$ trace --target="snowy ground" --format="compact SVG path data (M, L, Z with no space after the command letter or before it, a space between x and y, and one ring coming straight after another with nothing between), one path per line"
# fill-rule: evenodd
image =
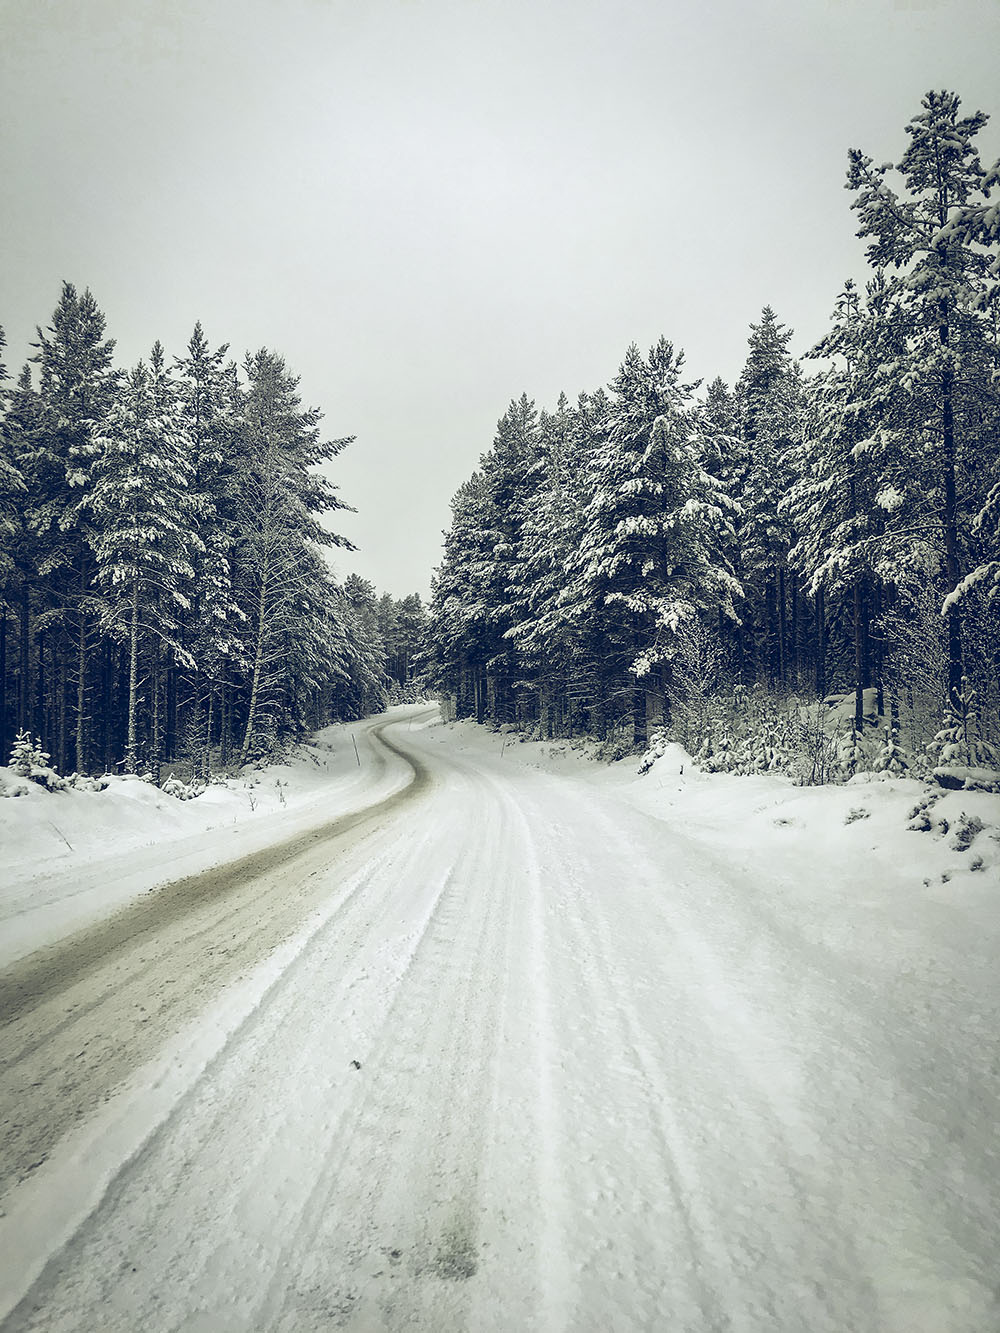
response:
M10 964L0 976L4 1076L0 1098L0 1315L12 1330L590 1330L984 1333L1000 1327L995 1247L1000 1228L1000 1151L994 1122L1000 1091L1000 853L995 796L951 792L927 810L927 832L906 829L922 789L905 781L803 791L772 778L700 777L675 749L639 779L633 765L600 766L568 747L522 743L466 725L436 726L432 710L404 709L356 728L362 766L340 736L325 767L283 771L285 807L232 824L239 789L209 831L198 803L153 812L164 840L150 847L152 819L116 858L97 836L88 862L62 793L0 802L4 844L26 847L25 872L4 895ZM19 824L55 809L75 857L34 867ZM152 883L201 871L184 886L147 894ZM235 854L245 857L239 874L208 867Z

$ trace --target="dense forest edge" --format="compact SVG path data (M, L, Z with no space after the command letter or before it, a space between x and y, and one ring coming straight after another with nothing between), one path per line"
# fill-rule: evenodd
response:
M956 94L931 91L907 127L908 143L897 166L851 150L847 179L871 271L862 288L849 279L835 299L831 328L800 366L787 351L792 335L768 306L750 329L747 359L736 384L688 382L682 353L664 337L644 355L633 344L609 385L539 412L526 394L511 401L479 466L454 497L443 562L434 581L426 671L455 716L517 727L540 737L596 736L613 757L676 738L708 769L744 773L781 770L804 782L843 781L860 772L936 777L946 784L995 781L1000 730L1000 163L985 170L974 143L988 116L962 116Z
M216 773L273 757L321 725L363 716L413 695L413 664L427 615L419 596L381 596L357 574L338 582L326 552L352 545L322 521L347 507L323 470L351 441L321 437L321 412L301 405L297 380L279 354L264 348L235 363L226 344L212 349L198 322L183 355L169 360L161 344L128 372L115 368L104 316L93 295L65 281L49 326L38 330L32 356L13 382L0 359L0 754L19 772L54 784L55 774L125 772L196 788Z

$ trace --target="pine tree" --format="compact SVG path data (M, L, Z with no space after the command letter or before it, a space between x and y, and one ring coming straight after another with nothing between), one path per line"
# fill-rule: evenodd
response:
M574 726L576 716L590 705L595 683L582 627L570 613L564 597L567 571L582 541L585 509L588 500L587 477L594 422L603 420L607 404L602 395L595 414L587 395L581 395L576 409L571 409L565 395L560 395L555 414L542 412L539 423L539 442L534 489L521 515L519 553L512 572L512 626L506 632L517 646L522 672L538 693L538 723L550 737Z
M445 535L443 560L432 582L431 613L434 633L429 665L432 681L455 697L457 717L472 716L481 723L487 719L486 665L493 653L495 637L492 621L494 613L485 598L493 550L484 534L486 530L485 512L488 502L480 471L476 471L457 491L451 502L452 521Z
M193 472L191 491L197 507L198 530L203 547L194 557L195 574L190 613L184 618L182 639L196 666L180 681L172 666L168 669L167 728L172 740L178 729L189 743L209 757L216 728L224 763L232 750L232 699L235 678L247 665L242 655L241 628L243 617L233 586L233 560L239 480L243 467L243 441L241 433L242 397L235 364L227 359L228 343L212 351L197 321L183 357L175 359L179 412L191 445ZM186 687L178 699L178 684Z
M537 465L539 445L538 416L534 402L524 392L518 400L511 400L503 417L499 420L492 447L480 460L480 515L482 526L482 556L477 573L489 628L486 665L490 696L487 707L497 722L522 720L522 676L515 646L508 633L515 622L518 597L517 576L523 522L537 484Z
M7 387L8 373L1 357L6 343L4 331L0 326L0 410L3 414L0 424L0 755L6 753L9 732L7 679L8 621L16 606L18 579L17 540L22 527L22 517L27 489L24 477L17 463L10 421L6 410L11 394Z
M312 547L336 545L353 549L348 540L329 531L319 521L325 511L350 508L337 497L332 483L314 468L336 456L350 441L322 441L319 431L320 412L301 408L297 378L290 375L281 356L263 349L243 361L247 385L242 428L245 454L239 494L235 552L238 597L247 623L247 653L250 675L241 753L243 760L279 739L282 711L294 658L288 655L303 611L303 587L316 564L307 557Z
M751 324L748 357L735 389L737 423L743 446L742 475L735 479L731 495L738 505L739 572L748 590L747 631L743 638L745 668L751 676L759 673L780 687L795 681L794 643L789 631L789 605L797 596L797 588L788 586L787 557L793 536L787 517L779 511L779 502L791 482L790 456L800 437L802 410L801 379L787 348L793 332L780 323L771 307L764 307L759 324Z
M778 510L788 518L798 537L789 553L789 564L806 576L809 593L826 607L841 604L852 627L853 679L855 691L855 730L860 734L864 724L864 692L882 672L873 663L875 624L883 598L883 583L899 581L903 574L898 550L885 540L886 514L899 504L894 474L872 432L873 422L884 416L896 386L882 369L898 352L899 332L883 310L883 283L878 278L869 285L867 302L849 279L837 298L832 329L810 354L830 361L808 386L806 426L801 443L790 455L795 475ZM816 647L825 656L823 640Z
M909 456L920 508L898 516L907 527L932 534L947 604L949 708L954 716L960 711L963 668L961 599L952 597L963 576L961 517L968 504L961 491L970 441L962 428L968 384L965 370L976 361L962 353L981 336L978 317L991 257L981 243L986 236L988 210L972 204L975 194L987 194L995 179L986 177L973 142L988 118L981 112L959 117L960 100L953 92L931 92L924 97L921 110L906 127L910 142L898 164L903 186L899 192L888 184L889 163L877 165L858 149L850 152L848 182L861 223L858 234L869 239L868 258L877 268L886 269L894 317L905 332L906 348L893 369L907 395L904 419L886 424Z
M735 616L732 600L740 588L723 562L715 534L721 513L718 489L699 463L700 449L689 404L694 385L681 382L683 357L662 337L645 360L633 344L611 386L612 396L606 439L593 451L591 471L592 496L576 574L581 603L596 601L617 621L618 634L631 655L633 740L638 746L646 741L647 691L662 710L664 671L672 655L674 634L686 620L709 609Z
M83 771L91 760L91 746L89 693L96 607L92 591L95 575L86 504L92 467L98 451L93 439L96 422L104 416L117 390L118 377L111 364L115 342L105 337L105 319L89 289L79 296L73 284L65 281L49 329L38 329L34 360L39 366L38 396L43 414L41 429L33 431L31 503L27 522L38 544L37 571L44 578L51 605L49 620L75 639L75 766Z
M176 401L166 376L162 346L154 345L149 368L140 361L102 421L97 443L100 450L91 472L91 490L85 501L94 524L89 539L97 561L97 582L103 594L102 627L128 646L128 692L126 772L139 771L141 656L148 645L165 645L185 661L192 660L179 641L179 614L188 608L194 577L193 557L204 549L196 528L197 510L189 490L193 475L190 441L181 424ZM158 672L152 671L152 714L158 719ZM157 725L148 759L158 765L160 739Z

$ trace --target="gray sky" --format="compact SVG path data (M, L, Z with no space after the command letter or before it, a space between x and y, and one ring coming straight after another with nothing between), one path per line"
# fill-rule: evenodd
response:
M337 526L362 549L335 562L397 595L428 588L452 494L476 464L509 400L525 390L542 406L608 382L633 339L645 350L662 333L685 350L691 376L736 378L744 355L748 325L768 302L796 333L792 350L801 355L822 333L842 279L865 274L844 177L849 146L897 161L906 142L903 128L929 87L947 87L998 118L980 138L983 158L1000 154L999 0L329 0L0 0L0 315L15 372L37 323L48 323L63 277L95 292L124 365L143 357L156 337L180 353L199 317L211 342L282 351L331 436L358 436L331 473L357 510Z

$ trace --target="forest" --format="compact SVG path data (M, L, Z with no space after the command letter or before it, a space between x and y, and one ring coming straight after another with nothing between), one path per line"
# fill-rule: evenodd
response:
M595 736L610 754L628 754L665 735L683 741L705 768L743 772L784 769L806 782L842 780L861 770L902 774L996 765L1000 723L1000 165L984 168L975 143L987 115L962 115L956 94L932 91L911 121L898 166L850 150L847 184L870 268L861 285L848 279L834 301L831 326L801 365L788 353L792 335L769 306L750 327L746 361L734 386L690 380L678 345L662 337L645 355L633 344L608 385L540 411L526 394L510 402L476 471L458 490L431 601L430 677L461 716L524 728L544 737Z
M38 331L33 354L14 382L0 360L0 753L45 754L61 774L125 771L165 779L168 766L188 780L204 781L217 769L270 756L323 724L376 712L411 686L414 656L426 614L418 594L397 601L354 574L338 582L325 553L351 545L322 521L347 507L322 469L352 441L321 437L319 410L302 407L296 379L280 355L265 348L234 362L226 344L213 349L198 322L183 355L169 359L160 342L128 372L115 368L104 316L91 293L65 281L49 326Z

